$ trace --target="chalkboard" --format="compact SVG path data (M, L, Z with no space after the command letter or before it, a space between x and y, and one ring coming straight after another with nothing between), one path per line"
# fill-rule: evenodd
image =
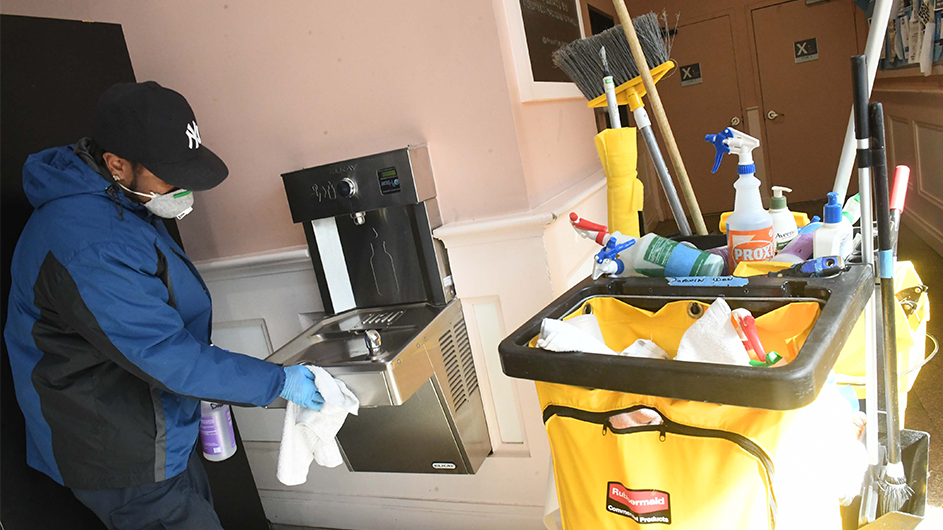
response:
M534 82L569 82L570 80L564 72L553 65L552 58L553 52L572 41L582 37L579 19L579 5L577 0L520 0L523 21Z

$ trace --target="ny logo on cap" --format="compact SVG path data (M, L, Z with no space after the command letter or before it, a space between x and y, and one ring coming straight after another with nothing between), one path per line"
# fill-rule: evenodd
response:
M201 139L197 124L195 120L187 125L186 133L188 138L189 144L188 144L190 149L194 149L199 147L201 143Z

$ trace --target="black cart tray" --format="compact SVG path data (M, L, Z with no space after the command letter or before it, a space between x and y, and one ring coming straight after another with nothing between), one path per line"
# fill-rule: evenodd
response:
M571 289L537 314L500 343L499 350L504 373L516 378L670 398L775 410L797 409L811 403L819 393L873 290L873 276L869 266L851 265L846 272L827 278L779 279L760 276L748 278L707 279L622 278L593 280L588 278ZM719 297L725 297L731 307L746 307L756 316L793 302L817 301L822 311L795 360L786 366L766 368L579 353L557 353L527 346L538 335L543 318L558 319L568 315L588 299L599 296L620 298L639 308L656 311L667 303L678 300L697 300L709 303Z

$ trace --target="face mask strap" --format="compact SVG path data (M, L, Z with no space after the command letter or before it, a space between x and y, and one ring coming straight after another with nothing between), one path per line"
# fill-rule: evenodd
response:
M112 176L117 185L127 192L132 193L139 196L148 198L152 199L158 196L158 194L152 192L152 194L148 195L143 193L132 190L125 186L120 182L120 177L116 174Z

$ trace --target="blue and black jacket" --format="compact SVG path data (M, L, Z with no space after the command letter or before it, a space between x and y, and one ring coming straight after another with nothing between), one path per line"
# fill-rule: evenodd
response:
M28 157L23 174L24 191L35 209L16 246L11 269L12 283L5 333L17 398L26 420L28 464L68 487L82 489L132 487L173 477L184 470L198 435L201 399L248 405L267 405L279 395L286 377L280 366L211 345L211 298L197 270L169 235L161 220L120 193L87 150L87 139L73 147L52 148Z

